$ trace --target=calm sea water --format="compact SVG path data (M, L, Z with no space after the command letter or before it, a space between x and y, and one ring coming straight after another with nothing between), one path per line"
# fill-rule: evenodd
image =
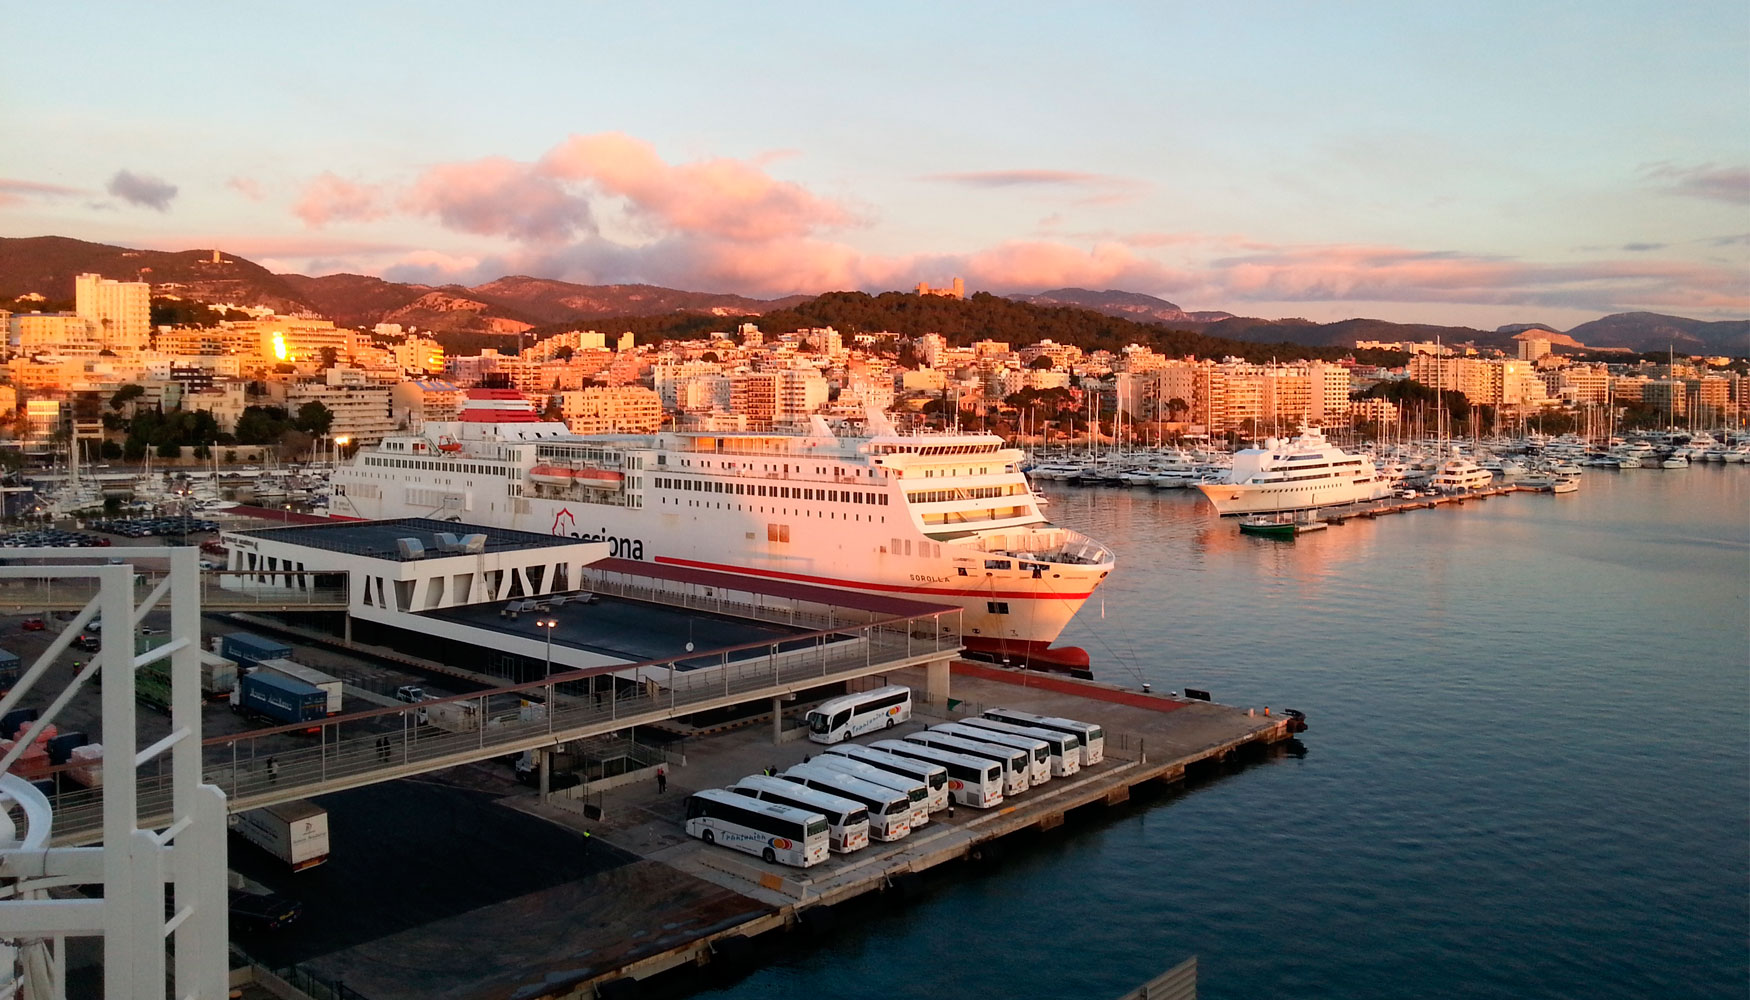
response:
M1139 808L1121 809L1010 853L1001 864L953 876L910 905L874 907L822 944L782 958L712 997L911 997L946 991L960 997L1114 997L1190 955L1199 956L1201 997L1745 997L1750 976L1750 468L1590 472L1576 496L1522 495L1350 524L1289 543L1244 538L1190 494L1053 488L1052 517L1114 544L1122 564L1064 637L1089 649L1104 680L1202 687L1229 704L1302 708L1311 721L1304 757L1277 756Z

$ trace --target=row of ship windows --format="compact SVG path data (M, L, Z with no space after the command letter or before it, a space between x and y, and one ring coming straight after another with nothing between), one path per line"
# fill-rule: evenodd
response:
M687 500L660 498L659 502L666 505L672 503L677 506L684 504L689 507L778 514L809 517L823 517L829 519L876 523L885 523L885 516L855 514L826 511L827 512L795 509L759 506L699 500Z
M942 502L967 499L985 499L1020 494L1027 491L1025 486L1016 484L1001 486L907 492L908 501L914 503Z
M887 494L852 490L770 486L758 484L736 483L709 480L679 479L659 476L654 478L655 487L663 489L671 489L689 492L702 492L801 500L812 500L873 505L888 505Z
M386 458L366 455L365 462L367 466L408 469L416 469L468 474L501 476L510 474L510 468L473 463L416 459Z

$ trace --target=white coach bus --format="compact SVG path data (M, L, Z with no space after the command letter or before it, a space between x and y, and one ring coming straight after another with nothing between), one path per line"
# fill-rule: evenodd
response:
M902 792L866 781L829 767L808 763L793 766L780 774L781 778L864 804L868 811L871 839L894 842L909 834L912 808L909 798Z
M1086 767L1100 763L1103 759L1104 730L1098 725L1057 717L1046 717L1019 711L999 708L983 712L983 718L1020 725L1068 733L1076 736L1081 743L1082 755L1081 766Z
M1029 754L1030 765L1029 784L1036 787L1049 781L1052 774L1051 765L1051 750L1046 742L1038 738L986 730L957 723L946 723L930 727L930 731L1018 749Z
M809 739L819 743L832 744L909 721L912 713L911 689L904 686L889 686L831 699L808 712Z
M715 843L760 856L766 861L801 867L808 867L826 860L829 848L829 826L825 817L818 812L756 800L721 789L706 789L692 795L687 800L685 832L710 844Z
M829 830L829 849L839 853L848 853L869 846L869 825L867 808L861 803L779 778L755 774L736 783L731 790L740 795L820 813L827 819Z
M1064 732L1017 725L1005 722L977 717L969 717L957 721L958 725L979 729L1035 738L1043 741L1049 746L1051 770L1054 777L1068 777L1077 774L1080 768L1081 746L1079 738Z
M943 810L948 804L948 775L946 769L938 765L897 756L887 752L855 744L844 744L826 750L823 756L842 756L923 781L928 788L927 809L932 813Z
M898 756L942 766L947 772L950 793L959 803L977 808L989 808L1003 804L1003 766L994 761L900 740L881 740L871 744L871 748L892 753Z
M1004 767L1004 794L1010 797L1029 790L1032 765L1030 753L1020 749L926 730L907 735L903 740L971 756L991 759Z
M923 780L902 775L839 755L825 753L813 758L813 762L828 766L879 785L891 788L907 796L912 805L911 828L915 830L928 823L928 788Z

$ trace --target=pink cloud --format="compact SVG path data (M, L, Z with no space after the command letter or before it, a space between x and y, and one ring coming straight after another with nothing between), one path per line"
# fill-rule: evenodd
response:
M534 243L554 243L570 238L575 231L593 229L588 199L567 191L560 182L528 165L497 156L468 163L444 164L426 171L400 201L401 208L414 213L435 215L446 227L479 235L497 235Z
M330 172L325 172L307 184L293 212L311 228L320 228L334 221L371 221L385 217L388 213L383 204L383 193L381 187L350 182Z
M1069 185L1081 186L1120 182L1125 179L1092 173L1041 169L1013 169L1003 170L943 173L923 176L922 180L983 188L997 188L1018 186Z
M234 176L228 180L226 186L242 195L251 201L259 202L265 199L265 195L258 181L252 178L241 176Z
M23 203L28 200L47 198L55 198L90 193L80 189L59 185L15 179L0 178L0 206Z
M675 165L664 162L651 144L617 132L570 137L543 156L538 168L550 176L590 182L605 193L625 199L633 215L655 230L702 234L738 241L757 241L802 236L820 229L851 225L856 221L852 213L840 204L814 195L798 184L776 180L752 164L725 158Z
M1647 177L1665 182L1665 190L1670 193L1740 204L1750 204L1750 167L1717 167L1711 164L1687 168L1682 168L1667 163L1648 167L1644 173Z
M1212 262L1211 279L1227 297L1261 301L1319 301L1334 300L1548 305L1614 311L1627 307L1661 305L1742 309L1750 306L1742 276L1731 269L1682 262L1641 259L1564 264L1544 264L1499 257L1387 247L1346 245L1289 248Z

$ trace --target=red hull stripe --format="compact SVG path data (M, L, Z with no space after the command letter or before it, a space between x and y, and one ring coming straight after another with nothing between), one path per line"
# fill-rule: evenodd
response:
M883 584L826 577L755 569L722 564L658 556L655 562L735 574L793 581L833 587L938 596L979 597L990 599L1023 600L1084 600L1090 597L1092 592L1076 593L1043 593L1031 591L1007 591L952 589Z

